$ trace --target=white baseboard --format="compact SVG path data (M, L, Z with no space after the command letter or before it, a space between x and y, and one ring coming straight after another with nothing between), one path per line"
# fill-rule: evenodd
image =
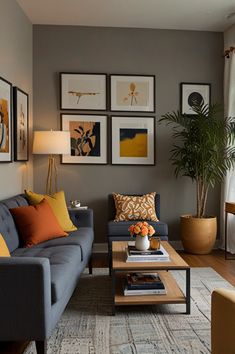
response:
M93 253L108 253L108 244L106 243L94 243L93 248ZM181 241L179 240L177 241L169 241L173 248L177 250L183 250L183 246ZM221 248L221 242L220 240L216 240L215 244L214 249L218 249Z

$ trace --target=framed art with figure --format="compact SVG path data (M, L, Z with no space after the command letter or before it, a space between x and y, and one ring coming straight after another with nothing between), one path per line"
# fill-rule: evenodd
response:
M71 151L70 155L62 155L62 163L67 164L107 164L107 116L99 115L87 115L65 114L61 114L62 126L62 130L70 132L71 146Z
M181 90L181 104L180 102L181 110L181 114L194 115L198 114L193 110L193 105L205 105L205 104L209 105L210 103L211 89L211 85L206 83L182 83L180 84Z
M112 144L112 164L127 165L155 165L155 117L139 117L133 116L129 117L119 116L112 116L112 126L111 130Z
M28 121L28 94L23 91L17 87L14 87L13 90L14 124L14 161L28 161L29 157L28 131L29 122Z
M127 75L111 74L110 77L110 87L111 91L110 96L111 107L111 111L117 111L150 112L155 112L155 75Z
M0 77L0 162L12 162L12 84L6 80Z

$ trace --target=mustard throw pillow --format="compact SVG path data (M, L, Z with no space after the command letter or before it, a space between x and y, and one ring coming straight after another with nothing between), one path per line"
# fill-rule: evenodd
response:
M31 205L36 205L38 204L45 198L47 202L48 202L54 213L62 229L66 232L74 231L77 230L77 229L72 222L69 216L69 215L65 199L64 191L61 191L57 192L51 196L47 195L38 194L31 191L25 190L25 193Z
M5 241L1 233L0 236L0 257L10 257L10 253Z
M124 195L113 193L114 200L116 209L116 216L114 221L119 222L117 221L140 220L145 220L158 221L155 210L155 197L156 193L155 192L147 194L140 196L132 196Z

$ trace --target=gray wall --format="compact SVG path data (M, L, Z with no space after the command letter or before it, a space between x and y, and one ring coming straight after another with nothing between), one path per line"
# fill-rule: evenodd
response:
M179 105L179 82L203 82L212 84L212 101L222 102L223 53L223 33L184 31L134 29L78 27L56 26L34 26L34 129L60 129L59 90L59 72L64 71L78 72L144 74L156 74L156 117L158 118L166 112L178 109ZM169 224L171 240L177 240L179 233L179 218L181 214L195 212L195 187L188 178L174 179L173 169L168 160L172 143L170 127L157 124L156 135L156 166L128 166L66 165L59 165L60 187L64 189L68 200L78 198L85 204L89 205L95 211L96 242L105 242L106 237L107 195L112 192L130 193L144 193L155 191L161 194L161 219ZM34 190L43 193L45 184L46 162L46 157L34 156ZM218 188L210 194L208 212L219 216L220 193Z
M17 86L29 94L30 122L30 127L32 130L32 73L33 69L32 64L32 57L33 53L32 38L33 34L32 25L23 12L15 0L0 0L0 70L0 76L11 82L13 86ZM32 186L33 179L32 174L32 163L31 160L28 164L16 162L12 163L0 163L0 199L22 192L24 188L28 188Z

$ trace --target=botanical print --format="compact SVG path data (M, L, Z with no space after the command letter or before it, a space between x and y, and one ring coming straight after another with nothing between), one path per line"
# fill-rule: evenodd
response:
M147 82L131 82L117 81L117 100L117 104L121 106L127 106L125 105L136 106L147 106L149 103L149 83Z
M24 93L24 92L17 88L14 88L14 103L16 111L15 112L16 135L16 139L15 143L16 145L15 160L18 161L27 161L28 157L28 95Z
M61 73L61 108L63 109L100 110L104 110L106 107L106 74L99 75L70 73L72 74Z
M69 128L71 139L71 156L100 156L100 122L78 121L69 121Z
M181 113L183 114L194 115L196 114L193 109L193 106L200 104L202 105L209 104L210 102L210 84L194 84L182 83L181 86L181 95L182 99L181 104Z
M62 163L73 164L107 164L107 116L99 115L90 115L82 114L78 115L74 114L61 114L62 124L62 131L70 131L71 143L71 153L67 155L62 155Z
M9 103L6 99L0 98L0 152L7 153L9 153L9 110L8 112Z
M148 133L147 129L135 129L128 128L130 129L121 128L120 131L120 157L147 157L148 155L147 148L148 144L147 140L148 140L147 132Z

